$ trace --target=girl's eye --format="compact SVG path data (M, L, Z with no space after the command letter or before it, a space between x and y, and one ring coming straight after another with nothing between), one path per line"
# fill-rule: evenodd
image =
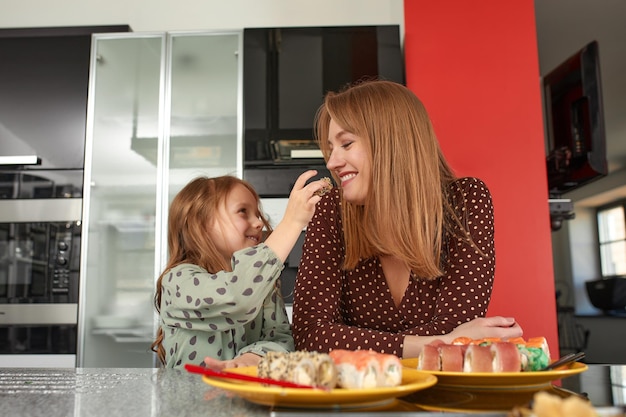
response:
M342 148L347 149L355 142L351 141L348 141L350 142L347 142L341 145Z

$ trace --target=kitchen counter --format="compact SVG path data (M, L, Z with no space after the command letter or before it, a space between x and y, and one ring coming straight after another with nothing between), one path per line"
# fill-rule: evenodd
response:
M204 383L199 375L173 369L127 368L65 368L61 369L5 368L0 370L0 407L2 416L55 417L111 416L156 417L196 416L217 417L228 416L247 417L266 416L279 417L297 417L344 414L348 411L355 416L359 415L373 417L392 415L397 417L414 416L418 417L454 415L458 417L465 414L462 409L457 413L425 410L405 399L395 401L387 408L372 410L313 411L276 409L251 403L220 389L214 388ZM585 392L595 406L623 405L626 394L626 366L589 365L589 371L562 380L563 387L578 393ZM505 416L506 412L496 411L479 415ZM499 396L507 396L500 391ZM474 412L466 415L478 415Z

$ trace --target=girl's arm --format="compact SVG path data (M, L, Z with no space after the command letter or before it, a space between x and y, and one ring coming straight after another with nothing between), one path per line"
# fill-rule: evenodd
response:
M262 327L260 333L259 340L253 342L248 345L241 348L234 359L223 361L209 357L204 358L204 362L206 366L214 369L220 369L253 366L257 366L262 356L269 351L289 352L294 350L294 344L288 317L286 311L284 302L280 294L280 290L277 287L276 290L267 298L263 308Z
M280 293L278 286L275 290L266 300L263 307L263 321L259 339L242 348L239 353L251 352L263 355L269 351L275 351L288 352L294 350L294 343L290 325L284 302Z
M241 250L233 253L233 272L221 271L217 273L210 273L197 265L183 264L174 267L162 280L163 292L162 296L161 317L166 326L211 331L222 331L231 329L235 323L240 325L254 319L263 307L264 300L272 291L284 265L272 250L263 243L254 247Z

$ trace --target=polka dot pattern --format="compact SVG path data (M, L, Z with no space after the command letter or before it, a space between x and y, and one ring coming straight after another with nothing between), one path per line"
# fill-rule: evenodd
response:
M290 351L294 349L289 320L276 282L284 266L269 247L263 244L236 252L233 256L233 272L221 271L213 275L197 265L181 264L171 269L162 281L161 324L164 331L163 345L166 350L166 367L181 367L186 363L201 364L206 356L226 361L246 352L261 354L268 351Z
M466 242L453 238L446 242L447 267L442 276L434 280L421 280L413 275L400 303L396 307L378 258L363 259L353 271L341 271L344 256L339 193L336 188L319 202L315 215L308 227L294 293L293 328L296 349L327 352L335 348L350 349L372 349L401 356L404 335L439 335L448 333L460 324L486 314L491 295L495 266L493 211L491 195L485 184L477 178L462 178L452 184L454 209L464 222L473 240L482 253L478 252Z

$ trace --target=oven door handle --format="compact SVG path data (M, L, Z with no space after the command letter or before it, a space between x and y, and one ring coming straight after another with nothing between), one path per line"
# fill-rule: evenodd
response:
M48 199L26 199L4 200L0 199L0 223L31 222L55 222L78 221L82 220L82 198L52 198Z
M17 155L13 156L0 156L0 166L14 166L35 165L41 165L41 159L36 155Z

